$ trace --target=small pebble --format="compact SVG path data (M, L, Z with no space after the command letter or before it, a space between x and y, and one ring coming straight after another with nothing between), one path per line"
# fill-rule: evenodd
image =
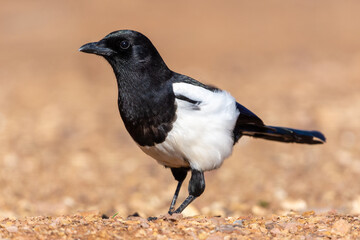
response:
M11 226L7 226L6 229L7 231L13 233L18 231L18 227L13 225Z
M233 224L243 227L243 220L237 220L233 222Z

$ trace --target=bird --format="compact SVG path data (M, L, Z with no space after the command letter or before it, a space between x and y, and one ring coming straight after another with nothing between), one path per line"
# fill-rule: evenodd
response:
M204 84L188 76L170 70L151 41L142 33L132 30L119 30L110 33L99 41L85 44L79 48L80 52L98 55L106 59L111 66L116 77L118 90L118 108L126 129L132 138L142 151L170 170L177 184L168 212L169 214L180 213L205 191L205 183L204 172L219 168L225 159L231 155L234 145L244 136L288 143L315 144L321 144L326 142L325 136L320 132L265 125L259 117L238 102L228 92L211 85ZM189 171L191 174L188 187L188 195L178 208L175 208L181 187Z

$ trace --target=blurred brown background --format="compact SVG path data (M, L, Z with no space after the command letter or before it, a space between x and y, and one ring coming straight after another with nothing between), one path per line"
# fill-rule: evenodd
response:
M142 32L150 38L171 69L230 91L237 100L260 116L265 123L307 129L318 129L325 133L329 142L321 146L294 145L243 138L234 149L232 157L226 160L221 169L206 173L207 187L205 193L187 210L186 214L232 215L281 213L290 209L325 211L334 209L346 213L360 213L360 185L358 181L360 173L360 26L360 3L356 1L204 1L121 1L115 0L97 1L93 0L63 1L2 1L0 14L0 217L15 216L72 214L84 210L98 210L109 215L119 212L122 217L138 211L142 216L159 215L167 211L176 183L169 171L141 152L125 130L117 109L117 92L115 78L109 65L101 58L80 53L76 50L83 44L100 39L110 32L119 29L133 29ZM187 183L181 191L180 202L187 194Z

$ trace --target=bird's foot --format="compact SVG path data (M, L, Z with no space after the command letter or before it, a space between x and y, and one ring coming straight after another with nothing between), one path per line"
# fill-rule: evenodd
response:
M171 214L169 213L165 215L161 216L161 220L162 219L169 221L176 221L183 218L183 215L181 213L177 213L173 212Z

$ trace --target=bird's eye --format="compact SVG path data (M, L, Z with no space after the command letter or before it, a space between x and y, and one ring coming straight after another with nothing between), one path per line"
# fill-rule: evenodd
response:
M121 40L120 47L123 49L128 49L130 45L130 44L127 40L123 40L122 42Z

